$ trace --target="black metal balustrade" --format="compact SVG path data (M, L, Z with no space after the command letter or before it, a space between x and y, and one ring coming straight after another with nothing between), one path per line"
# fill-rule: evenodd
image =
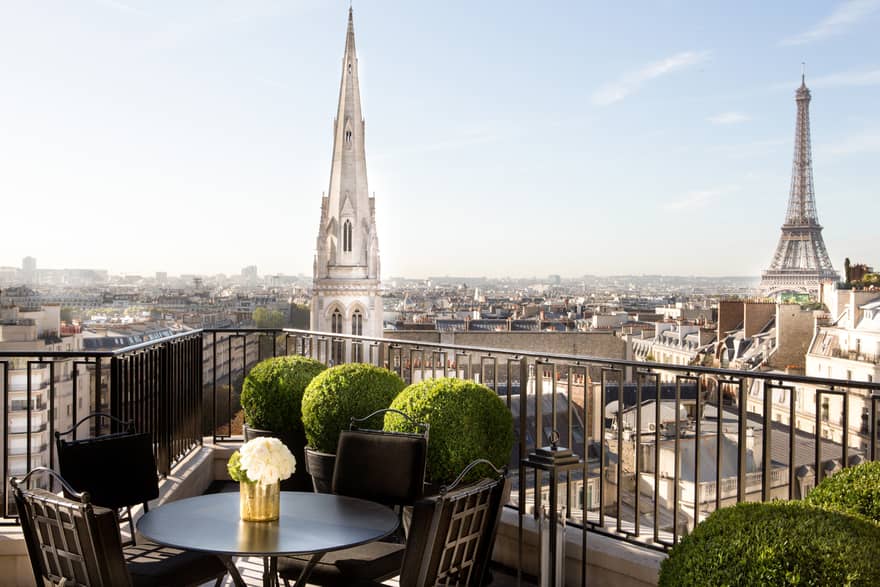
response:
M0 351L0 389L2 393L2 416L5 424L2 429L2 520L11 524L14 511L8 489L10 476L22 476L37 465L57 467L54 439L54 432L66 430L90 412L104 412L125 420L133 420L137 430L151 432L160 475L168 475L173 465L201 443L203 435L200 419L202 402L202 332L193 331L112 351ZM98 419L94 430L79 428L72 434L74 438L116 431L115 426ZM44 384L34 385L34 373L47 368L49 376ZM80 372L88 369L89 387L82 390ZM55 374L65 367L70 367L70 379L57 378ZM25 385L11 386L13 375L18 379L25 378ZM62 399L70 410L61 414L58 408ZM25 424L12 423L20 415ZM24 398L10 399L24 394Z
M779 373L742 371L539 352L455 345L402 339L366 337L286 329L276 339L275 353L295 353L334 363L354 357L394 370L409 384L423 379L447 376L474 379L493 389L514 412L517 437L511 467L519 472L510 504L530 512L548 500L548 485L535 474L528 479L519 459L538 446L549 445L552 432L558 431L561 444L573 449L586 461L581 472L569 473L560 498L571 525L585 524L593 531L665 550L713 510L744 500L797 499L834 470L876 457L880 383L819 378ZM822 416L829 397L836 397L841 416L830 422ZM850 409L860 412L861 418L851 416Z
M566 473L559 498L571 525L585 524L590 530L664 550L713 510L745 499L796 499L837 468L876 457L880 383L824 379L778 373L761 373L549 353L487 348L388 338L375 338L288 329L202 329L111 352L0 352L4 419L25 415L24 441L3 427L3 487L9 482L10 460L24 454L25 468L33 467L32 456L42 454L48 465L56 464L52 441L45 449L30 424L39 402L47 403L48 439L56 428L56 367L72 360L72 422L86 414L76 412L80 394L91 402L91 411L106 411L152 433L161 474L209 436L218 441L236 438L237 401L243 377L258 361L269 356L296 354L336 363L356 358L394 370L408 383L444 376L474 379L493 389L514 413L517 438L511 461L515 486L510 504L529 514L549 499L549 486L533 472L525 474L519 457L550 443L550 435L557 430L560 444L571 448L585 461L582 470ZM10 388L10 372L24 368L27 375L26 396L10 411ZM31 370L49 368L48 389L37 393L30 386ZM78 389L77 369L91 369L91 390Z

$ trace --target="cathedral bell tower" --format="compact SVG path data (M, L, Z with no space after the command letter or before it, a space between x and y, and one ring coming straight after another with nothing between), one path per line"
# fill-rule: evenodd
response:
M333 153L328 193L321 200L321 216L316 245L313 274L313 293L311 307L311 330L378 337L382 336L383 308L379 291L380 277L378 241L375 217L374 198L369 196L366 168L364 134L365 124L362 116L352 9L349 13L337 114L334 123ZM361 347L352 344L349 356L343 357L347 345L333 345L333 360L338 363L344 360L365 360Z

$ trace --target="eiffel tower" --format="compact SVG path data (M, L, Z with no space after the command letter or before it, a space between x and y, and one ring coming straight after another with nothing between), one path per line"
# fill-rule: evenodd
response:
M805 293L818 297L820 283L828 280L839 281L839 275L833 268L823 239L816 209L813 182L809 109L811 94L805 83L805 77L802 73L802 82L796 93L797 114L791 186L787 212L778 244L769 268L763 272L760 288L763 295L772 296L786 292Z

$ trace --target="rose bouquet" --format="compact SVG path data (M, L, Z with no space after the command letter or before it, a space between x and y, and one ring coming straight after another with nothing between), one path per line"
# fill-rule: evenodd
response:
M243 444L240 450L234 452L228 461L227 468L232 479L240 483L240 516L243 521L270 521L279 519L280 505L280 481L289 478L293 473L296 464L295 459L290 451L279 439L270 437L258 437Z
M291 452L279 439L270 437L258 437L243 444L240 450L235 451L228 461L227 467L232 480L244 483L257 483L265 485L279 482L288 478L293 474L296 464L295 459Z

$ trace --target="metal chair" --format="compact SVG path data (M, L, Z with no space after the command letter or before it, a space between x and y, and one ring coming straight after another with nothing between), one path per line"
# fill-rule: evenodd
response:
M135 432L133 424L103 413L92 413L78 421L70 430L55 433L60 474L75 491L88 493L93 504L124 513L119 517L127 520L131 537L123 541L124 553L132 574L140 578L180 562L187 562L196 572L195 576L200 577L226 562L213 555L179 550L136 539L132 508L141 505L144 512L149 511L149 501L159 497L159 482L152 438L148 432ZM116 423L122 431L93 437L69 440L64 439L84 423L99 418L104 418ZM184 578L191 576L187 569L178 569L178 574ZM165 567L154 566L161 561Z
M10 480L35 579L37 585L80 585L91 586L132 585L126 571L115 513L105 508L96 508L90 503L88 495L76 492L51 470L37 467L22 479ZM42 489L28 489L27 483L37 472L44 472L60 481L62 487L73 499L64 498Z
M457 585L478 586L485 582L501 512L503 496L507 494L510 482L506 468L499 470L486 459L479 459L470 463L450 486L441 488L439 495L421 500L414 505L412 524L399 580L400 587L415 587ZM486 478L466 486L458 486L476 466L490 467L494 474L492 478Z
M59 472L75 490L88 492L93 504L123 512L129 524L131 539L125 543L135 544L135 530L131 512L133 506L142 505L145 512L149 510L149 501L159 497L158 476L151 435L145 432L135 432L132 422L126 422L108 414L93 413L81 419L68 430L55 433L58 457ZM118 424L122 432L71 440L65 440L84 422L104 418Z
M194 553L184 553L148 563L126 563L116 512L110 509L93 505L87 492L78 493L58 474L48 468L40 467L33 470L23 478L10 480L35 579L37 585L61 585L73 587L135 587L158 586L192 587L213 579L218 587L227 570L226 565L214 556L212 560ZM45 474L59 482L65 494L60 496L45 490L29 488L29 483L35 474Z
M378 502L397 509L399 516L405 506L411 506L423 495L429 424L415 422L411 417L394 409L382 409L360 419L352 419L350 430L341 432L338 444L332 486L333 493ZM375 542L326 554L322 557L286 557L278 559L278 570L285 583L307 576L310 584L329 586L346 586L385 580L398 575L403 561L405 536L402 532L391 541ZM360 429L359 424L386 412L395 412L407 418L421 433L405 433Z

